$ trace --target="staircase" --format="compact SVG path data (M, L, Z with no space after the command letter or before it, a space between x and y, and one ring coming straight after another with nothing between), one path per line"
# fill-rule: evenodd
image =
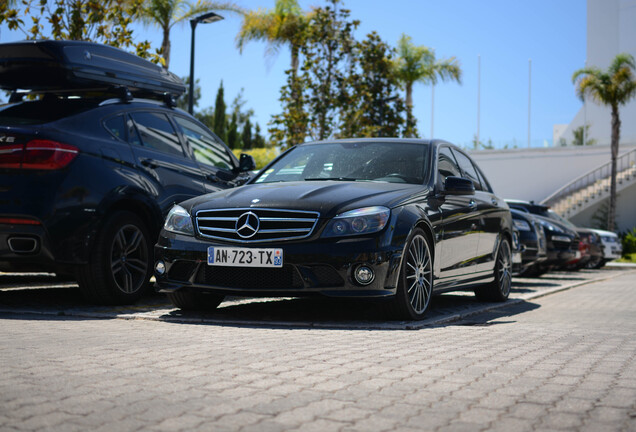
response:
M574 180L543 200L542 204L548 205L556 212L565 218L569 218L581 212L587 208L610 196L611 170L611 162L608 162ZM617 192L631 185L636 183L636 149L617 157L617 173L616 182Z

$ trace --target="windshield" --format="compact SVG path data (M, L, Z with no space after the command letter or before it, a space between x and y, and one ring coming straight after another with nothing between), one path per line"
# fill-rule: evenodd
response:
M296 181L324 181L328 180L345 181L376 181L402 183L423 184L427 174L429 146L424 144L373 141L375 142L345 142L303 145L297 146L256 178L255 183L289 182Z
M577 229L576 225L573 224L573 223L557 214L557 213L551 210L547 211L549 217L560 222L565 225L571 228L572 229Z

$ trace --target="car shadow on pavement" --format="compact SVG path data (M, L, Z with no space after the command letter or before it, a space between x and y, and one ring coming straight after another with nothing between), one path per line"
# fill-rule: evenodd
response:
M387 330L423 328L450 324L449 320L493 306L504 307L505 303L491 303L481 302L471 295L442 294L433 297L424 321L401 321L393 319L387 312L383 302L358 299L340 299L315 297L305 298L270 299L252 299L237 303L223 304L213 311L203 312L184 311L176 309L161 317L165 321L175 323L195 323L217 325L244 326L263 328L297 328L318 327L324 329L383 329ZM528 304L526 311L540 306ZM519 314L524 310L519 308Z
M512 324L517 322L514 320L502 320L502 318L509 318L538 309L541 305L526 301L521 301L507 306L504 308L500 308L473 315L450 323L447 325L456 326L472 326L483 327L497 325Z

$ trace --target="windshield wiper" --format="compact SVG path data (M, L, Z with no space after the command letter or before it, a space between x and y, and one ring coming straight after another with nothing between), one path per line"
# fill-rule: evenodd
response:
M326 178L306 178L303 180L308 181L355 181L359 180L355 178L343 177L330 177Z

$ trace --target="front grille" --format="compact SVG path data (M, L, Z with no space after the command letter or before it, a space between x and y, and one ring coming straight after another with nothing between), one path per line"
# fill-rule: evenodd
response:
M197 282L206 285L210 285L219 288L227 288L253 290L286 290L299 289L303 288L303 283L300 276L293 266L289 265L285 265L281 268L244 268L230 267L202 266L197 275Z
M315 212L245 208L242 209L202 210L197 212L195 221L198 232L202 237L244 243L299 239L307 237L311 234L318 220L319 214ZM239 234L237 224L240 217L243 222L247 213L253 213L249 220L251 228L257 229L255 233L248 229Z

